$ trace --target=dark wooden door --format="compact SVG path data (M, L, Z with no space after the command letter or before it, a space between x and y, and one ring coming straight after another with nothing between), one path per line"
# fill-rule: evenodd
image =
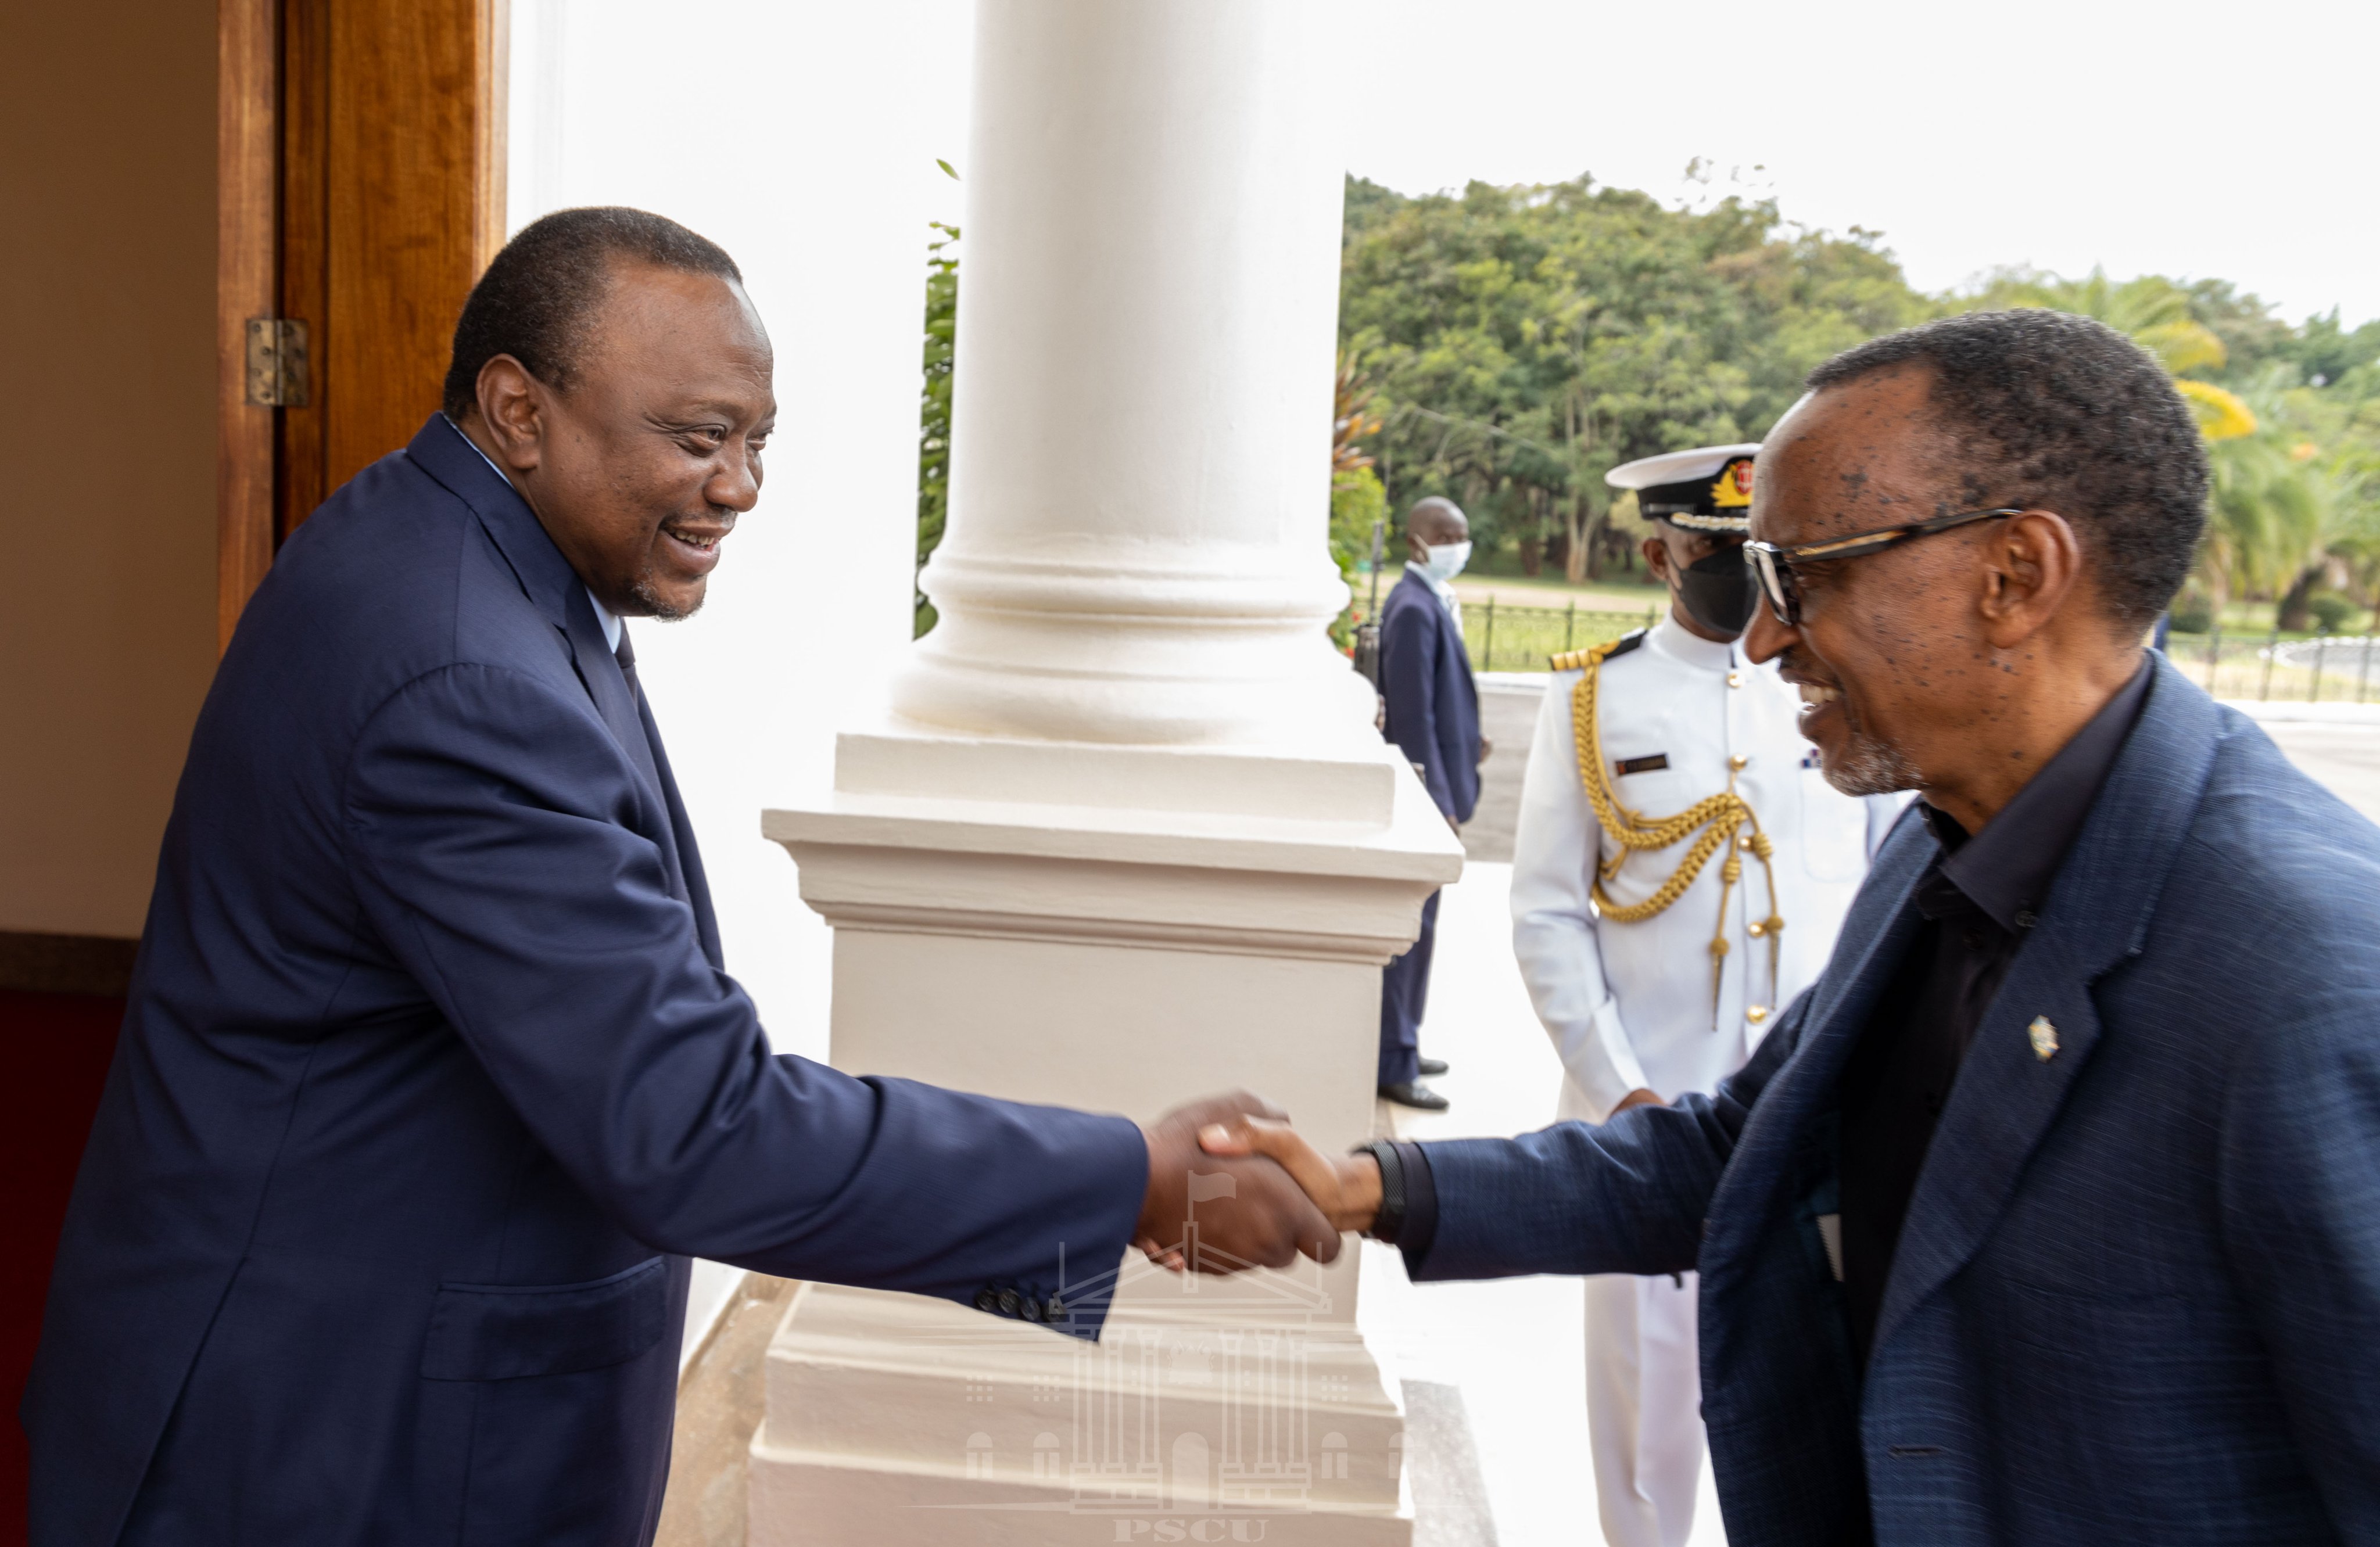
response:
M221 448L220 635L225 641L278 546L329 493L371 461L406 442L438 402L455 321L468 287L504 236L504 91L505 17L502 0L220 0L221 78L219 308ZM251 325L262 320L303 324L303 384L284 369L258 392Z

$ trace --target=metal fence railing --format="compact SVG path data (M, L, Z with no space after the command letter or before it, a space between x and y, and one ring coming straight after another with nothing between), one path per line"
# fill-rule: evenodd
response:
M2241 634L2216 630L2201 635L2172 634L2166 650L2171 661L2216 698L2256 701L2380 703L2380 635L2289 637L2273 631ZM1543 671L1550 656L1612 639L1655 622L1658 611L1630 612L1503 605L1492 598L1463 605L1463 630L1474 669L1479 671Z
M2240 635L2216 630L2204 635L2170 635L2166 647L2169 660L2219 699L2296 702L2380 702L2380 642L2370 636L2282 637L2277 632Z
M1641 613L1580 610L1574 603L1561 609L1500 605L1493 597L1477 602L1464 602L1462 611L1464 640L1475 671L1544 671L1549 656L1614 639L1632 630L1649 626L1658 615L1651 608Z

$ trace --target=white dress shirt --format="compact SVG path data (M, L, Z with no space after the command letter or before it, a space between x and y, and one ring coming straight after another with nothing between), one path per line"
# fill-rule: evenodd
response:
M1746 927L1770 915L1767 878L1755 855L1739 849L1742 868L1720 918L1721 852L1664 912L1633 924L1601 920L1589 897L1596 864L1621 852L1587 802L1572 745L1574 671L1551 675L1524 773L1511 893L1515 950L1523 976L1568 1074L1560 1115L1601 1122L1631 1090L1648 1088L1668 1101L1690 1090L1708 1091L1743 1063L1783 1007L1817 977L1876 850L1907 797L1846 798L1824 782L1813 746L1798 733L1799 695L1770 665L1751 665L1739 644L1704 641L1664 615L1636 649L1604 662L1597 688L1597 726L1606 767L1663 755L1667 767L1611 777L1617 801L1652 821L1671 816L1728 788L1731 758L1741 758L1734 783L1772 843L1778 914L1785 920L1772 973L1770 943ZM1617 903L1641 902L1673 874L1693 842L1692 835L1668 849L1630 852L1605 888ZM1710 947L1716 930L1729 942L1715 997Z

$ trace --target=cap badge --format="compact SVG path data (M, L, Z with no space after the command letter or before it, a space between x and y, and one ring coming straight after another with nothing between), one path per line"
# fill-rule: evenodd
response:
M2045 1017L2036 1017L2027 1028L2027 1034L2034 1053L2037 1060L2046 1062L2054 1057L2059 1048L2055 1026Z
M1747 508L1751 504L1754 465L1753 459L1747 457L1735 460L1723 469L1709 492L1714 507L1727 509Z

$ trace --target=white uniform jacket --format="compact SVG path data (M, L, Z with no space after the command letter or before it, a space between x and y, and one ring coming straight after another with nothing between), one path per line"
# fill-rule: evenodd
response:
M1597 692L1601 750L1619 803L1650 821L1673 816L1728 788L1731 758L1741 758L1734 782L1773 845L1777 915L1784 920L1773 975L1769 942L1748 928L1769 916L1767 879L1749 851L1720 921L1721 854L1714 854L1691 885L1663 913L1633 924L1601 919L1589 898L1597 863L1622 852L1598 821L1581 781L1572 723L1578 671L1552 673L1526 764L1510 897L1519 968L1568 1075L1560 1116L1601 1122L1630 1090L1650 1089L1668 1101L1690 1090L1708 1091L1747 1059L1776 1012L1818 976L1874 853L1907 797L1847 798L1824 782L1813 746L1798 733L1799 695L1768 665L1749 664L1740 645L1703 641L1664 615L1637 647L1604 661ZM1644 900L1674 873L1693 844L1692 835L1667 849L1631 852L1604 888L1621 906ZM1728 944L1714 1004L1711 939L1722 928Z

